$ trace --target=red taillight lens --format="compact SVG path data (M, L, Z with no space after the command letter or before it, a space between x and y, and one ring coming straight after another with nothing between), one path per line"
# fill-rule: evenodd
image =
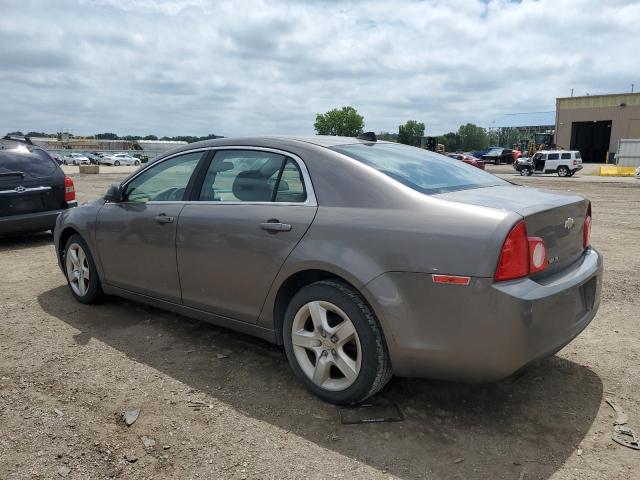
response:
M75 189L73 181L70 177L66 176L65 175L64 183L65 191L64 196L64 200L68 202L68 201L72 201L76 199Z
M589 203L586 216L584 221L583 234L583 248L587 248L590 244L590 236L592 217L591 208L591 204Z
M497 281L501 281L519 278L525 276L529 273L529 248L525 223L524 221L520 221L510 231L503 245L494 278Z
M533 273L539 272L545 269L548 265L547 249L543 239L538 237L528 237L525 222L520 220L510 231L503 245L499 261L494 277L496 281L510 280L520 278Z
M573 160L573 165L576 166L577 164L577 160Z

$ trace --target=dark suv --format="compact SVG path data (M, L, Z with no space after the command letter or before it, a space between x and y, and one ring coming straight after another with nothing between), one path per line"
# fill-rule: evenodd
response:
M3 139L0 142L0 235L5 234L53 230L58 214L63 210L77 205L73 181L61 169L49 153L42 149L19 141Z
M498 165L504 163L510 164L514 162L513 151L509 149L498 147L494 147L480 157L484 162L490 162Z

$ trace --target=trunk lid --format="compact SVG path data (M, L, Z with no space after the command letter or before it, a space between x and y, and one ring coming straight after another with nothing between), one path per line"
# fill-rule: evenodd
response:
M516 212L524 218L529 237L540 237L545 241L550 266L538 275L545 275L559 270L575 261L584 252L583 241L584 221L589 204L588 200L576 195L564 194L518 186L496 186L445 193L434 196L445 200L482 206Z

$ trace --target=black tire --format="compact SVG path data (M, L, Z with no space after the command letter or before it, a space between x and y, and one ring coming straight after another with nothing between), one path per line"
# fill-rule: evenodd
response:
M138 166L140 165L140 161L139 160L135 160L134 162L134 166Z
M63 252L62 262L65 275L67 279L68 285L73 296L80 302L86 304L91 304L98 303L104 296L101 286L97 270L90 250L87 244L79 234L74 234L68 239ZM87 264L89 271L89 280L88 287L85 294L81 295L76 292L72 286L67 267L67 257L70 247L75 244L79 245L82 249L86 257Z
M570 170L565 166L559 166L557 170L557 175L560 177L565 177L570 176Z
M120 166L120 162L117 160L114 161L114 166Z
M529 176L533 173L531 173L531 169L528 167L522 167L520 171L520 175L523 176Z
M329 279L314 283L303 288L292 298L286 311L283 326L284 346L288 360L295 374L308 390L325 401L340 405L350 405L360 403L383 388L392 376L392 368L382 330L372 310L357 291L341 281ZM303 371L297 360L292 342L292 329L295 316L301 308L313 301L329 302L342 310L348 317L354 327L360 342L361 352L360 370L352 384L343 390L337 391L328 390L316 384Z

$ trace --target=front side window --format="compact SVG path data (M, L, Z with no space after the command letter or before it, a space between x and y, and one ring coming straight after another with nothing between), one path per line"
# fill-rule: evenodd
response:
M397 181L413 189L426 194L434 194L467 189L493 186L510 185L506 181L470 165L427 150L397 144L377 143L372 145L359 144L335 146L331 149L361 162L387 175Z
M270 152L238 149L240 150L221 150L217 151L205 176L199 199L203 201L220 202L302 202L307 198L302 177L296 163L283 155Z
M145 203L151 201L182 201L190 179L204 152L193 152L168 159L150 167L127 184L124 196L126 202Z

